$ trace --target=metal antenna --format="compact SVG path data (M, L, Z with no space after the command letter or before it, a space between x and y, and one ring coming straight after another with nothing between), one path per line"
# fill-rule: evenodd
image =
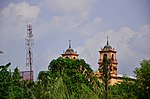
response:
M34 39L31 37L33 37L32 30L32 26L33 25L29 24L27 26L27 32L26 45L27 49L26 60L26 66L30 68L30 80L33 80L33 72L32 68L33 64L33 52L32 54L33 43Z

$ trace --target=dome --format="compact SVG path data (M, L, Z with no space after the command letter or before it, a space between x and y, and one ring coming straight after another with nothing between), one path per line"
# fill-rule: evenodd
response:
M105 49L109 50L113 48L109 45L108 39L109 37L107 35L107 43L104 47L104 49Z
M75 51L71 48L69 48L65 51L70 53L73 52Z
M105 49L111 49L113 48L109 45L105 45L104 48Z

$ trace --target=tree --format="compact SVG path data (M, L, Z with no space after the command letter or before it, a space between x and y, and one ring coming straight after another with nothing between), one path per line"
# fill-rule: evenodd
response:
M87 95L89 97L98 97L98 92L94 89L98 89L96 90L100 91L99 85L97 79L94 79L93 72L89 65L85 63L85 61L83 59L79 60L67 59L59 58L55 60L53 60L51 61L49 67L49 71L51 71L53 75L54 78L61 77L62 77L63 82L67 88L69 96L70 97L79 98L84 97L85 99ZM88 88L88 92L87 90ZM85 94L86 96L84 96Z
M45 71L41 71L38 76L38 80L34 82L32 81L27 82L20 77L20 73L18 68L15 68L13 73L10 71L8 71L8 67L10 66L10 63L5 66L0 66L0 87L1 85L0 92L0 98L5 99L25 99L23 98L29 99L27 98L36 99L49 99L47 98L54 99L63 99L61 98L68 99L87 99L85 98L92 99L97 99L99 98L100 90L100 84L96 78L93 74L92 70L88 64L86 64L84 60L75 60L59 58L58 59L51 61L49 66L49 70Z
M126 99L126 98L131 99L150 99L150 60L148 60L144 59L144 60L140 62L140 67L135 69L134 73L136 74L136 79L126 78L128 77L123 78L123 81L122 82L111 87L110 96L110 98L115 99L121 98Z
M106 58L108 57L104 57L103 60L103 62L100 66L99 70L101 74L102 83L103 87L103 93L104 93L102 97L106 99L108 98L108 89L110 78L110 70L111 60L109 59Z
M137 93L136 92L137 88L135 84L135 80L131 79L127 77L123 77L122 80L124 80L120 83L116 84L112 86L110 86L110 90L111 88L109 98L112 99L137 99Z
M10 71L8 71L8 66L9 68L10 64L9 62L8 64L4 66L0 66L0 87L1 85L0 90L0 99L17 99L28 98L32 98L31 92L28 86L29 84L30 86L30 81L29 83L25 82L27 81L21 80L20 73L18 69L19 68L15 68L13 73Z
M136 75L136 80L137 78L136 83L138 90L137 94L139 99L150 99L150 60L148 60L144 59L144 60L140 62L140 66L142 66L140 68L136 68L134 72Z
M65 84L64 83L62 79L62 77L58 76L57 77L53 77L53 73L52 75L51 71L41 71L39 74L38 79L35 83L32 90L33 90L34 94L35 97L39 99L60 99L62 98L67 99L69 98L68 91Z
M10 72L7 70L11 63L8 63L8 64L4 66L0 66L0 70L1 68L0 73L0 87L1 85L0 92L0 97L1 99L5 99L9 94L9 90L8 92L9 88L9 87L11 83L10 84L11 76L11 72Z

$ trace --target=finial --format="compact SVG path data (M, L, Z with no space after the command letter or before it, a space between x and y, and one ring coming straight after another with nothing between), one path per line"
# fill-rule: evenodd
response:
M107 45L109 45L108 38L109 38L107 34Z
M69 48L71 48L71 40L69 40Z
M0 54L4 53L4 52L0 50Z

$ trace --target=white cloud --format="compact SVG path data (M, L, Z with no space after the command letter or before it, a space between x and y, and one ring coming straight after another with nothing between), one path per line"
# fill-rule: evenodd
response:
M149 32L150 34L150 25L145 25L140 28L140 29L146 33L147 34ZM150 37L150 35L147 35L148 36Z
M83 15L89 13L89 11L90 11L92 6L93 0L45 0L45 2L50 9L52 9L52 11L57 11L61 12L74 14L75 13L82 14Z
M11 20L15 21L19 19L17 18L25 19L23 20L28 20L36 18L39 12L39 8L37 6L33 6L28 3L24 1L25 2L21 2L16 4L12 3L8 4L8 6L3 9L2 9L0 13L1 13L1 16L4 20L4 22L7 18L7 20Z
M25 32L26 31L22 31L25 30L27 22L31 22L30 21L35 19L38 15L39 11L39 8L36 6L31 5L28 3L24 1L25 2L15 3L17 4L13 3L9 3L7 7L6 7L1 10L0 11L0 23L1 21L0 30L1 32L0 37L5 39L9 37L10 38L19 39L19 37L23 37ZM18 37L15 37L16 36Z
M140 56L145 55L147 57L149 57L150 52L149 48L150 50L150 47L148 43L149 41L150 43L150 25L145 25L140 28L140 32L138 32L132 37L133 38L129 40L128 43L130 43L130 48L133 50L135 50L140 54L142 55Z
M79 32L81 32L79 33L85 36L88 37L97 33L98 30L99 32L100 28L100 27L102 20L101 18L97 16L97 17L93 19L93 20L88 22L84 24Z
M100 30L100 26L102 21L101 17L98 16L92 19L89 20L91 21L86 21L86 20L81 18L80 15L72 16L65 15L63 16L52 16L50 20L48 21L43 20L40 24L37 24L38 29L37 27L35 31L37 33L35 34L39 36L37 37L43 37L54 34L59 34L59 36L62 35L67 36L72 34L76 34L76 35L84 37L88 37L95 34L96 33Z

